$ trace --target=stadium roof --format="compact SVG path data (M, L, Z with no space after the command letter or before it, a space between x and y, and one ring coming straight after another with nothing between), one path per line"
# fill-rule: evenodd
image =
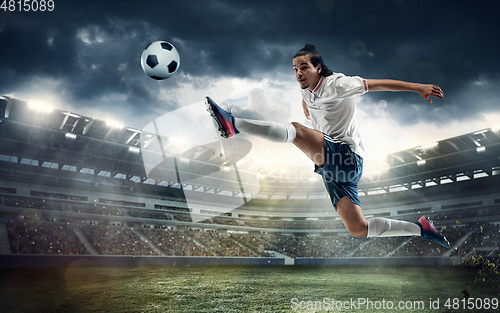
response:
M377 189L388 193L391 189L408 189L424 187L431 185L437 185L449 181L454 182L462 180L480 178L500 174L500 128L488 128L479 131L435 142L421 146L390 154L380 161L380 166L367 173L360 189L367 195Z
M41 103L31 103L8 97L0 97L0 104L0 140L3 154L46 162L57 163L60 168L66 164L80 168L89 168L109 171L124 172L128 175L145 176L140 153L140 130L126 127L114 121L106 121L65 111L53 109Z
M142 160L140 135L144 131L125 126L115 121L107 121L66 111L54 109L40 103L32 103L5 96L0 98L0 161L5 161L54 168L61 170L70 168L77 172L85 171L112 178L121 178L137 183L145 183L173 187L176 182L148 181ZM367 195L425 187L450 181L454 182L466 179L474 179L498 174L500 170L500 128L493 127L390 154L379 160L365 160L366 167L363 180L360 184L360 193ZM325 194L321 180L312 178L312 168L285 169L274 165L260 168L261 194L268 198L281 197L287 199L292 197L307 198L316 194ZM190 186L194 190L200 186Z

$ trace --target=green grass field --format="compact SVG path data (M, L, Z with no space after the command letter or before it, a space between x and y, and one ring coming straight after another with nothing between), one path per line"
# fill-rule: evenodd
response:
M445 299L464 298L463 290L475 281L476 271L450 267L393 267L347 266L226 266L201 266L197 267L84 267L62 268L0 268L0 312L7 312L300 312L386 312L381 305L388 307L392 301L393 312L472 312L472 310L457 310L445 307ZM482 281L469 289L471 297L485 299L495 297L492 290ZM352 298L356 306L340 310L330 307L324 303L339 305L340 301L351 304ZM439 309L430 309L429 300L435 301L439 299ZM368 303L359 306L359 297ZM397 307L401 300L405 307L401 310ZM425 306L416 309L417 301ZM491 309L475 311L482 312L496 311ZM372 300L372 309L366 308Z

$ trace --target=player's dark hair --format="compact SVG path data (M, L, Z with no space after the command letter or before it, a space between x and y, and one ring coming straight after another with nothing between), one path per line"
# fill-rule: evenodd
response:
M306 44L302 49L298 50L294 57L292 58L295 58L301 56L309 55L311 60L311 62L315 67L319 65L321 65L321 70L320 75L323 76L329 76L333 74L333 72L325 65L322 57L316 49L314 45L310 44Z

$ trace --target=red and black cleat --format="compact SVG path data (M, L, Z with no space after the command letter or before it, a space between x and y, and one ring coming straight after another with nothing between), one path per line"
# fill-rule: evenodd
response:
M234 124L235 118L228 112L227 112L218 106L210 97L206 97L206 101L207 109L218 125L221 136L225 138L229 138L236 134L240 132L235 128Z
M421 230L421 236L426 239L436 242L447 248L450 248L451 246L445 236L441 234L433 224L431 220L430 220L425 216L423 216L415 223L420 226Z

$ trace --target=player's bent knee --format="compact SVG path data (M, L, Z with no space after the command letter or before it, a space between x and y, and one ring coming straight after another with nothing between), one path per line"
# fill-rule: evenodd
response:
M297 122L291 122L291 123L295 128L296 132L296 136L299 137L299 136L303 135L304 131L304 128L305 126Z
M346 225L346 227L350 234L355 237L362 238L366 237L367 235L368 229L368 225L367 220L363 218L358 220L354 223L349 224L351 225Z
M316 147L319 149L323 144L323 133L312 129L297 122L291 122L291 123L295 129L295 133L296 133L295 137L301 146L302 145L307 144L305 145Z
M336 209L344 224L349 233L353 236L363 238L367 236L368 228L368 223L363 214L360 206L353 203L347 196L343 196L335 205Z
M360 227L357 227L353 228L347 228L347 229L351 235L351 236L359 238L363 238L367 237L367 228Z

